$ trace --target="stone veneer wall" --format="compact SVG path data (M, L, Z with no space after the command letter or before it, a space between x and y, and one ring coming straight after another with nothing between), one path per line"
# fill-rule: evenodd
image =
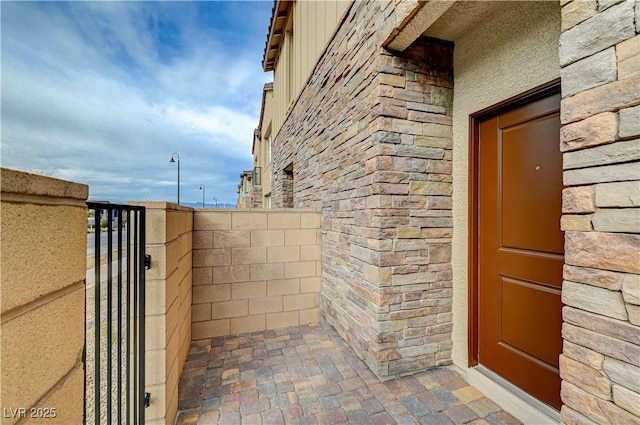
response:
M2 424L13 424L19 422L57 424L82 424L84 417L84 372L83 355L85 323L85 295L87 211L85 202L88 195L88 186L6 169L0 169L1 191L0 211L2 235L0 253L2 295L0 305L0 344ZM32 407L51 416L26 420L22 418L32 418Z
M195 210L194 250L193 257L194 277L192 327L194 340L219 336L274 329L318 322L319 318L318 300L320 288L320 254L319 237L320 217L318 212L307 210L244 210L217 209L213 210Z
M251 191L250 198L250 203L249 208L262 208L263 206L263 193L262 186L253 186Z
M146 335L145 348L145 390L151 393L150 407L145 410L145 423L173 425L177 413L179 380L189 351L191 340L192 266L193 209L163 202L136 202L131 204L146 206L146 253L152 255L152 266L146 273L145 331Z
M294 180L292 172L283 172L280 177L281 189L278 193L282 195L281 206L285 208L293 208L294 190Z
M395 55L381 48L384 29L395 26L394 2L354 2L274 140L274 207L283 206L283 185L276 184L275 176L293 162L294 183L293 206L322 208L322 277L321 305L324 316L381 378L451 362L451 241L452 229L451 206L451 168L452 44L423 38L402 54Z
M564 346L560 364L562 383L562 420L567 424L640 423L640 162L640 35L640 5L633 1L562 1L562 35L560 41L560 63L562 67L561 142L564 167L563 215L561 224L565 234L566 249L563 292Z

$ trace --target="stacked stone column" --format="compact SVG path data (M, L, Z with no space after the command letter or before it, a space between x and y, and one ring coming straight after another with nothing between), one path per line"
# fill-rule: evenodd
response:
M262 186L253 186L251 190L250 197L250 203L249 208L262 208L263 206L263 196Z
M384 377L450 363L452 319L451 306L451 244L452 226L451 203L452 185L451 168L452 45L424 37L400 55L382 54L376 60L377 70L369 137L366 141L364 172L371 182L363 201L366 209L357 213L353 233L359 237L350 248L353 263L362 265L362 280L357 291L363 302L370 326L362 326L362 332L368 344L363 357L379 377Z
M564 179L562 228L565 232L565 261L563 293L563 330L564 346L560 364L562 383L563 423L640 423L640 162L640 35L640 6L633 1L563 1L560 47L560 63L562 68L561 147L563 153Z
M400 55L382 49L382 26L392 24L394 3L356 2L325 52L274 140L274 171L282 179L284 170L293 164L294 175L292 193L294 207L322 208L322 278L321 307L324 315L379 377L384 378L451 362L451 244L452 226L451 203L452 185L451 168L452 44L424 38ZM287 187L279 181L273 188L274 207L286 206Z

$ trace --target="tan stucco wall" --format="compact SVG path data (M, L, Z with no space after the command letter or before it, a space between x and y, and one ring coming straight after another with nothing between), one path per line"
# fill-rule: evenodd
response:
M0 331L1 398L3 410L26 408L26 418L30 416L32 408L55 409L55 418L26 421L28 423L83 424L84 392L83 358L85 310L86 225L88 186L35 175L2 169L0 178L2 191L0 205L1 230ZM1 424L13 424L22 418L3 411Z
M196 210L194 222L193 281L193 340L315 323L319 321L319 302L321 263L319 230L320 226L320 213L312 210L280 209L276 210L243 209L209 210Z
M146 368L145 385L146 391L152 393L150 406L145 412L145 424L173 424L178 409L178 385L191 341L192 254L193 209L162 202L141 202L132 204L146 206L146 253L152 255L152 266L146 273L146 319L145 364Z
M466 368L468 360L467 350L468 288L468 153L469 139L468 116L475 112L559 77L558 42L560 34L560 7L558 2L508 2L483 22L466 31L459 39L455 40L454 57L453 157L453 220L454 224L452 257L453 277L453 342L452 361L458 366Z

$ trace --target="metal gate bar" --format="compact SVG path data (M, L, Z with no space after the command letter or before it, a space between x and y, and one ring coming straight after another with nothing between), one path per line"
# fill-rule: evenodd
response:
M94 299L87 307L87 315L91 305L93 309L91 317L87 316L85 362L94 361L94 368L85 367L85 423L106 424L143 424L146 401L144 384L145 292L145 207L95 202L87 202L88 210L94 212L95 220L93 274L93 285L87 284L87 300ZM101 225L106 220L104 232Z

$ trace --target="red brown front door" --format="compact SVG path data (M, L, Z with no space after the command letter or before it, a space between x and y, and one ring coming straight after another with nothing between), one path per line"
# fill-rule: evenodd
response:
M561 326L561 294L564 236L560 229L562 178L562 159L559 147L560 122L559 117L560 93L547 94L543 97L482 117L477 122L477 209L478 362L498 374L538 399L558 409L561 405L558 363L562 349Z

